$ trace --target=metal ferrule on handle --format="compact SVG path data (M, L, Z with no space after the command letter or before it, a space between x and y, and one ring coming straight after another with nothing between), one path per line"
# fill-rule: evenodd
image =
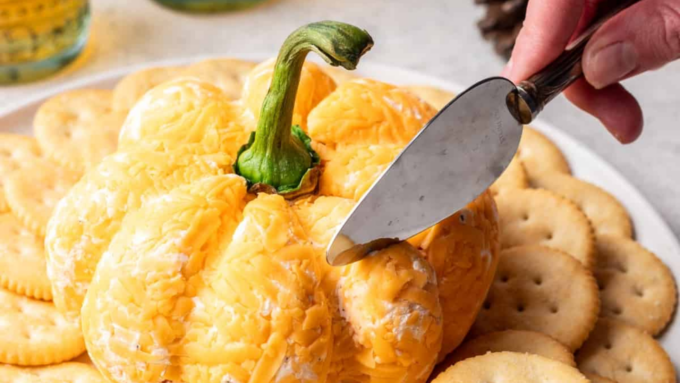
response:
M591 37L604 23L623 10L641 0L610 0L604 2L598 7L594 23L577 39L572 42L559 57L539 72L517 85L516 90L508 94L506 101L510 112L521 124L528 124L533 121L548 103L583 75L582 64L582 57L586 46Z

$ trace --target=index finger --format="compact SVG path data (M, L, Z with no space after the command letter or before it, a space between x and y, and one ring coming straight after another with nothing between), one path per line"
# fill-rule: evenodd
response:
M540 70L561 54L579 25L587 0L530 0L527 8L527 12L523 27L518 37L509 63L503 74L516 83L526 79Z

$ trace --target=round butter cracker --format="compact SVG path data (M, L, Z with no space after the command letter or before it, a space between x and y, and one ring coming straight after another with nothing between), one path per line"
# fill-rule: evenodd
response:
M181 77L184 72L185 68L181 67L159 67L155 68L150 68L138 71L131 74L122 79L115 87L113 91L112 107L116 110L121 111L129 111L144 94L151 89L167 81Z
M253 62L229 58L223 58L219 59L209 59L195 63L186 68L184 75L195 77L201 80L209 83L221 89L229 99L234 100L239 99L248 74L257 64Z
M26 229L20 221L13 215L9 213L0 214L0 287L35 299L52 300L51 287L46 270L46 262L43 239Z
M591 383L577 369L563 363L537 355L508 352L498 352L467 359L449 368L434 379L431 383L493 383L497 382L508 383Z
M575 178L567 174L554 173L547 174L536 181L534 186L552 191L574 202L590 220L596 235L611 234L631 238L633 234L632 223L627 211L619 201L609 193L590 183Z
M81 363L73 362L65 363L41 367L20 367L5 365L0 365L0 374L2 383L105 383L105 381L99 372L92 366Z
M525 126L522 135L517 153L525 168L531 185L536 185L540 179L546 175L556 173L571 174L570 168L566 159L558 147L549 139L545 135L530 127Z
M82 172L97 165L105 156L114 152L117 147L118 135L128 113L112 110L113 93L109 90L84 89L71 91L60 94L48 100L39 108L34 121L34 129L36 138L45 156L63 166L75 171Z
M591 383L617 383L616 381L594 374L586 372L582 372L584 376L585 376L589 379Z
M14 134L4 133L0 133L0 187L2 187L5 178L14 171L22 168L24 163L40 158L41 154L37 141L32 137Z
M508 189L496 196L502 230L501 235L501 247L507 248L518 246L539 244L565 252L571 255L589 268L593 265L595 258L595 240L592 227L587 217L573 202L550 191L538 189Z
M80 327L79 321L66 319L52 303L35 300L0 289L0 363L28 366L33 366L53 364L73 359L85 351L85 346Z
M450 103L455 97L455 93L450 92L436 87L421 85L412 85L402 87L414 94L438 110L440 110Z
M436 367L434 376L461 361L478 356L484 355L489 352L502 352L506 351L538 355L572 366L576 366L572 352L559 342L544 334L531 331L508 330L506 331L494 332L482 335L478 337L467 341L460 346L441 363Z
M529 188L529 184L527 175L523 165L517 156L515 156L501 176L491 185L489 189L494 197L496 196L505 190L510 189L525 189Z
M594 270L594 274L598 282L602 304L602 316L618 320L640 328L653 335L659 334L670 321L677 302L677 290L673 276L665 264L652 253L631 239L610 235L602 235L597 238L597 247L598 255Z
M619 383L676 383L676 375L673 365L668 355L658 343L649 335L641 330L618 321L603 318L598 323L591 335L576 355L577 364L582 371L595 374L607 378L612 379Z
M80 178L79 173L67 169L47 160L41 159L25 164L21 172L15 172L5 179L5 188L7 201L12 211L28 229L40 236L44 236L47 224L56 205L59 201Z
M471 336L475 337L492 332L507 330L526 330L544 333L563 344L571 350L576 350L585 340L597 321L599 309L599 301L597 285L590 271L572 257L560 251L541 246L524 246L502 251L495 279L479 314L470 332Z

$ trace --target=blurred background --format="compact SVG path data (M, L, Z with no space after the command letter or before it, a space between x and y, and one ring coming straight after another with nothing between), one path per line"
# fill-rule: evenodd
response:
M44 80L25 84L0 87L0 112L50 87L125 66L181 57L209 55L232 56L259 54L274 56L285 37L294 29L308 22L331 19L352 23L369 31L377 44L364 60L407 68L445 79L465 87L483 78L498 74L506 61L495 52L493 43L482 38L477 22L485 15L485 8L471 0L270 0L249 9L211 14L196 14L180 12L162 6L151 0L91 0L90 38L82 55L64 70ZM596 120L580 112L561 98L550 105L541 118L568 133L602 156L624 174L661 212L680 236L680 204L676 203L680 192L680 107L680 62L657 71L626 82L626 86L639 98L645 113L646 131L638 142L626 147L619 145Z

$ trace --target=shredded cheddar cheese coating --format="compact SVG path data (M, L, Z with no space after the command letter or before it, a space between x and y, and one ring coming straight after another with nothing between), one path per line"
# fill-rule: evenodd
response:
M360 198L405 145L434 114L435 110L405 90L372 80L353 80L339 86L315 64L305 63L293 119L309 133L322 158L323 169L318 194L287 201L279 195L249 195L245 179L232 173L236 152L256 126L257 112L271 80L272 61L258 65L248 77L241 101L230 101L218 88L194 79L179 79L153 88L133 108L122 130L118 150L89 171L58 206L48 226L46 242L48 266L56 307L73 317L80 316L88 353L107 380L118 383L197 382L203 383L286 382L425 382L443 350L451 351L467 331L489 287L497 261L498 228L494 202L486 193L466 209L415 239L381 250L361 262L334 269L325 262L325 249L335 231Z

